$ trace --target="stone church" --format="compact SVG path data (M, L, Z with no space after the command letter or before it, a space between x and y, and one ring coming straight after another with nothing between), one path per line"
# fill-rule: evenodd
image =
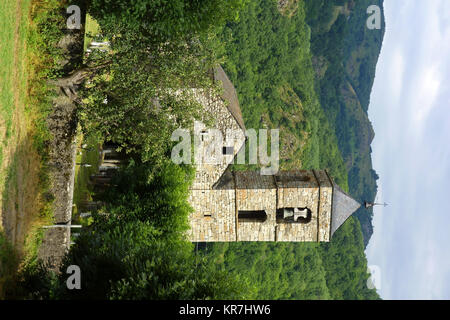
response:
M259 171L232 171L229 167L241 148L245 147L246 136L244 123L235 89L222 68L218 67L214 72L213 79L220 82L224 89L221 97L214 97L200 94L198 98L205 109L205 114L213 115L215 119L214 128L220 130L225 138L222 147L223 155L220 162L196 162L196 174L189 199L194 211L189 218L191 229L188 235L191 242L267 241L316 242L327 242L331 240L334 233L361 205L344 192L333 181L326 170L309 170L279 171L274 175L261 175ZM201 150L207 150L208 144L214 142L208 140L208 129L202 123L194 125L194 132ZM227 134L230 130L234 135Z

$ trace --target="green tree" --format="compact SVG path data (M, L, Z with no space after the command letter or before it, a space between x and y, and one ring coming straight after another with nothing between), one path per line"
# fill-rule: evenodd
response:
M116 176L113 181L115 187L107 190L100 198L107 204L103 210L109 215L96 214L95 223L97 229L106 229L117 224L136 221L149 222L166 237L172 236L181 237L189 229L188 215L193 211L187 200L194 175L193 167L176 165L169 160L165 160L157 173L153 174L153 165L146 163L138 163L133 161Z
M254 288L244 276L216 269L211 259L198 254L194 250L194 245L186 240L187 218L191 210L187 198L193 169L179 167L167 160L157 174L150 174L152 166L148 163L132 164L120 172L116 180L118 187L105 194L103 200L108 201L104 211L94 215L94 222L81 233L65 258L61 267L59 276L48 270L45 264L39 263L28 267L20 275L21 280L16 296L33 299L206 299L238 299L253 298ZM81 271L81 290L68 290L66 284L66 271L69 265L78 265Z
M221 1L192 1L178 0L174 1L152 0L126 1L92 0L87 3L88 12L99 22L103 38L109 39L110 45L109 50L92 52L84 65L78 70L56 81L55 84L63 88L68 95L80 102L78 114L84 133L95 134L102 139L116 142L128 152L140 154L143 161L152 161L156 171L169 147L171 133L178 127L189 128L192 124L193 120L200 117L201 109L190 88L202 89L206 91L216 89L209 75L220 60L222 46L216 35L226 21L237 18L238 13L244 4L243 0ZM83 85L80 95L71 95Z
M59 299L157 299L217 299L246 298L245 294L248 284L235 275L231 275L212 269L206 259L195 257L192 244L180 239L167 238L161 231L157 229L149 222L134 221L120 224L100 232L90 232L84 233L70 252L61 270L65 270L71 263L79 266L82 272L81 285L83 290L68 290L64 281L67 276L63 274L58 283L62 284L56 290Z

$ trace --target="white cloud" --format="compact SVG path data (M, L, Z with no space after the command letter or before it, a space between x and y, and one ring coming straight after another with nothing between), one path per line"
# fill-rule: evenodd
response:
M401 96L403 87L404 77L405 64L402 51L399 47L394 49L390 60L389 67L391 75L388 83L389 96L393 99L394 102L398 102Z
M372 146L374 167L380 175L379 186L382 182L383 199L391 203L385 210L376 209L374 219L374 233L367 249L369 264L380 265L382 274L380 294L387 299L450 298L450 253L446 246L450 241L448 230L450 223L448 191L450 187L450 146L448 142L450 133L450 70L449 66L450 46L450 13L448 0L385 0L386 24L387 28L373 89L369 114L376 133Z
M439 92L441 80L439 78L436 65L428 66L421 71L420 76L416 81L414 85L415 89L413 98L414 102L412 106L412 124L414 131L421 131L430 112L435 105L436 98Z

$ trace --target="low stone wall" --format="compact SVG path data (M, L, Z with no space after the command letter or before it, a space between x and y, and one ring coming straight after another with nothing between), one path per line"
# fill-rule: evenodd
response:
M76 135L77 131L76 104L62 88L55 87L57 95L53 100L53 109L47 120L48 127L52 135L48 165L50 169L51 192L54 197L53 208L53 223L71 225L75 172L76 150L77 150ZM46 262L51 269L57 271L65 254L69 250L71 239L71 232L69 227L46 228L43 241L38 253L38 258ZM58 63L67 75L81 62L83 53L84 24L80 30L65 30L65 34L57 45L63 51L63 59Z

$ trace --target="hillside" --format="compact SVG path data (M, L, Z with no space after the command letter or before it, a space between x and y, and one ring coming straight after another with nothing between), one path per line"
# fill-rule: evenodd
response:
M310 45L310 31L306 23L306 13L303 6L297 7L295 15L288 17L281 15L274 1L263 1L259 3L250 3L241 14L239 23L230 23L223 29L222 38L226 54L224 68L237 90L246 128L279 128L281 138L280 153L282 169L302 168L306 169L327 168L337 183L347 190L347 174L342 157L338 149L337 138L322 109L314 87L314 74L311 60Z
M357 1L349 0L306 0L305 4L307 11L307 22L311 29L311 46L318 90L322 107L337 136L339 148L344 159L349 175L349 192L357 200L361 202L374 200L377 189L376 181L378 177L372 166L370 145L374 137L374 132L367 114L372 86L374 81L376 65L381 48L385 27L383 22L381 30L370 30L366 27L367 11L368 6L375 4L382 8L383 0L374 1L364 0ZM366 246L373 232L372 223L372 210L368 211L362 208L355 215L360 220Z
M338 183L347 189L347 172L349 168L345 151L340 149L341 133L338 129L329 109L323 107L320 87L316 87L316 69L313 63L317 60L311 48L315 45L312 28L307 24L309 7L305 1L279 1L264 0L256 4L251 2L241 14L239 22L228 23L223 31L222 39L225 44L226 60L224 67L237 90L245 122L247 128L281 128L281 168L327 168ZM336 232L330 244L302 243L236 243L207 245L208 253L214 256L219 269L244 275L256 286L256 299L379 299L377 293L366 286L368 276L363 237L360 225L355 218L351 218ZM359 99L351 97L352 89L347 86L347 91L343 90L351 104L351 113L365 125L370 125L359 112L360 106ZM366 141L373 139L373 131L366 130ZM339 21L339 15L335 14L333 19ZM332 31L334 23L329 23ZM354 131L363 129L354 127Z

